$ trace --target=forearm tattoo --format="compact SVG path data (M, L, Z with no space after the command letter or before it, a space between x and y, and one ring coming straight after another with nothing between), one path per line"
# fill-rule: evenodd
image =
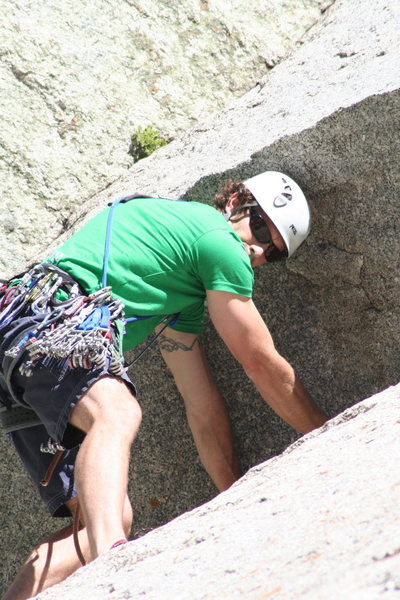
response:
M178 350L187 351L192 351L196 343L198 343L198 337L196 337L191 345L189 346L186 345L162 334L158 339L158 343L161 349L167 352L173 352Z

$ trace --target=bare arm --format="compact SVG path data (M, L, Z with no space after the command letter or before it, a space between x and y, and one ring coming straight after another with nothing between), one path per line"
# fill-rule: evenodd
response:
M180 332L167 328L159 341L160 350L165 361L173 375L177 386L184 400L189 425L201 460L211 478L219 490L227 489L240 475L239 463L234 448L229 417L225 403L211 373L208 364L197 335Z
M301 433L306 433L317 427L321 426L328 418L324 413L314 402L296 375L290 364L277 352L269 331L251 299L226 292L208 291L208 307L211 318L219 334L235 357L242 365L247 375L253 382L264 399L278 415L294 428Z

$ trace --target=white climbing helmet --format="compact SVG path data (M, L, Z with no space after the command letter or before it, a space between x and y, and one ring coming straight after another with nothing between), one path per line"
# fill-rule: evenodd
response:
M290 257L307 237L310 231L311 223L311 217L309 205L301 189L295 181L285 174L274 171L266 171L243 182L255 198L257 202L273 222L285 242Z

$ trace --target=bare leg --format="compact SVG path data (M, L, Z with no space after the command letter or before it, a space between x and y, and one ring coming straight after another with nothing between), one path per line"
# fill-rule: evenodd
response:
M132 510L127 494L128 467L130 447L140 425L141 415L140 407L126 385L117 379L106 377L96 382L82 398L71 414L71 422L88 433L78 453L75 468L75 481L78 493L81 512L85 525L79 532L79 541L84 558L89 561L110 548L118 540L129 536L132 520ZM55 533L36 547L18 573L13 583L2 600L25 600L62 581L81 566L75 550L72 524ZM76 508L76 499L66 502L73 515Z
M2 600L24 600L33 596L54 584L59 583L81 566L75 550L73 538L73 529L70 525L53 534L34 549L18 573L13 583ZM86 530L82 528L79 533L79 540L82 552L89 559L89 547ZM77 500L76 499L66 502L73 514Z
M105 377L96 382L80 400L71 415L70 422L88 433L78 453L75 466L75 482L87 531L92 559L109 549L113 543L126 536L123 521L124 504L127 491L130 448L141 422L141 411L139 405L127 386L117 378Z
M55 533L41 543L35 548L19 571L11 586L6 593L2 600L25 600L64 580L81 566L75 550L72 524ZM86 560L90 560L89 544L86 529L83 525L79 532L79 541L82 552ZM132 511L128 497L126 496L124 514L125 537L129 535L132 519ZM74 515L76 504L76 498L66 503Z

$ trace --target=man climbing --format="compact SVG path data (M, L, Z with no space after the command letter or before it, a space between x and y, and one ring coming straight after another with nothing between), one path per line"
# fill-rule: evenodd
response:
M307 393L288 362L275 349L271 335L251 299L254 267L291 256L309 234L310 218L308 204L299 186L288 176L270 170L241 183L229 182L215 198L216 208L194 202L139 197L122 199L93 218L46 260L4 286L0 309L3 404L24 406L41 424L8 426L17 451L53 516L75 515L75 536L71 525L35 547L3 600L23 600L62 580L78 568L83 561L91 560L128 538L133 514L127 495L129 452L140 425L141 413L134 388L123 365L122 350L134 348L154 330L158 333L160 350L184 400L188 421L203 465L219 490L224 490L240 477L239 463L234 450L229 417L222 395L211 374L199 339L205 302L216 330L262 396L279 416L302 434L322 425L327 418Z

